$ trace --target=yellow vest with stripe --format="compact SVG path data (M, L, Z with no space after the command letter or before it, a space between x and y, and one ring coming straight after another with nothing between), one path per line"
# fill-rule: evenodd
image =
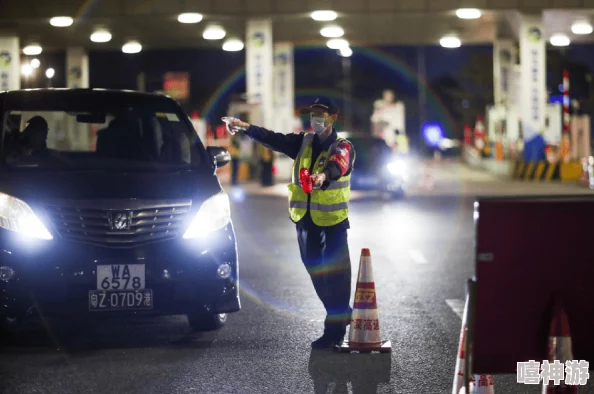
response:
M351 174L342 177L335 181L331 182L326 190L314 189L310 195L306 194L301 187L299 175L302 168L310 169L312 175L322 173L326 167L330 152L335 151L338 143L344 139L340 138L326 151L321 152L315 163L312 163L314 159L312 145L314 134L306 133L300 150L293 164L292 181L288 186L289 192L289 212L292 220L296 222L302 219L306 214L309 206L310 215L314 224L323 227L333 226L348 218L348 206L350 198L350 182ZM354 150L351 154L355 154Z

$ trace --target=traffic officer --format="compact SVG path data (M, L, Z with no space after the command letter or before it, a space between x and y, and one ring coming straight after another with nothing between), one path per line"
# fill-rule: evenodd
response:
M273 166L274 168L274 156L270 149L263 146L257 146L257 155L260 161L261 181L261 186L274 186Z
M238 185L238 179L240 166L241 148L241 143L239 134L231 137L231 142L229 147L229 151L231 158L231 165L232 163L231 172L231 185Z
M229 122L229 127L244 128L250 138L272 150L285 154L294 160L292 181L289 185L289 211L291 219L296 225L298 243L302 260L310 276L316 292L325 307L327 315L325 321L323 335L311 344L313 348L331 348L341 344L351 319L352 310L349 305L351 289L351 265L347 240L347 230L349 229L348 208L350 197L350 179L355 157L354 148L348 140L338 137L333 125L338 115L338 109L330 99L320 96L310 106L311 123L314 133L284 134L275 132L234 119ZM300 171L303 167L309 169L315 189L311 194L305 194L300 183Z

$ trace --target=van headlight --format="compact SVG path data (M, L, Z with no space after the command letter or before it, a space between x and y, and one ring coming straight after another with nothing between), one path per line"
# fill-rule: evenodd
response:
M407 171L407 166L405 162L401 160L397 160L397 161L390 162L387 166L388 170L392 175L397 176L402 176L406 175Z
M40 239L49 240L54 239L49 232L27 203L15 197L0 192L0 227L19 233L26 236Z
M203 202L198 212L194 218L183 236L184 239L203 238L207 236L211 233L224 227L230 223L230 206L229 199L226 193L223 191Z

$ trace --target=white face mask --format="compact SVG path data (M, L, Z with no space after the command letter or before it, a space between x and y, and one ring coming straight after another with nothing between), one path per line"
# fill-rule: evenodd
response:
M312 117L311 120L311 125L313 130L316 134L320 134L324 132L325 131L327 127L325 125L325 119L322 117Z

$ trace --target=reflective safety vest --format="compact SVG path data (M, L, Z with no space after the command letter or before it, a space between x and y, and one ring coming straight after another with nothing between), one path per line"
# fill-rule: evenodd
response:
M398 153L405 154L409 153L409 148L408 139L406 135L405 135L400 134L396 136L396 140Z
M302 219L309 209L312 220L316 225L323 227L333 226L348 218L348 206L350 198L350 182L351 174L342 177L335 181L331 182L326 190L314 189L310 195L306 194L301 187L299 174L302 168L308 168L312 175L322 173L326 167L330 153L335 151L340 141L345 139L340 138L330 147L328 151L322 152L313 164L312 151L313 133L306 133L300 150L293 164L292 181L288 186L289 192L289 212L292 220L296 222ZM350 154L356 154L353 150Z

